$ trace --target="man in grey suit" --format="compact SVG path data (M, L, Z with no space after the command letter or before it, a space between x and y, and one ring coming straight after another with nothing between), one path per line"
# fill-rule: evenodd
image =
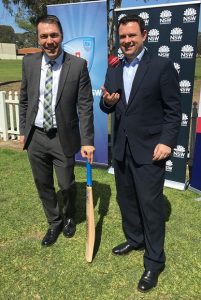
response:
M37 27L38 42L43 52L25 56L23 60L23 68L20 101L20 140L24 147L27 151L35 182L49 226L47 232L42 241L42 246L50 246L55 242L62 231L64 235L69 238L75 234L76 226L74 218L75 212L75 202L76 194L74 170L75 158L75 153L81 149L81 156L87 158L91 164L93 160L94 144L93 103L92 89L86 61L82 59L66 53L62 50L61 45L63 38L63 31L59 20L56 16L49 15L38 18ZM60 211L54 185L53 170L55 170L59 187L62 193L63 203L62 211Z
M113 255L125 255L132 251L145 249L144 256L144 271L138 285L138 290L145 293L157 285L158 277L165 267L164 241L165 237L165 221L163 191L165 172L165 163L177 141L181 120L181 108L178 75L173 64L169 59L151 55L144 47L144 42L147 37L144 21L138 16L129 15L120 19L118 28L120 47L125 56L116 67L109 67L107 73L100 106L105 113L115 112L113 159L116 183L117 197L122 217L122 223L126 241L112 249Z

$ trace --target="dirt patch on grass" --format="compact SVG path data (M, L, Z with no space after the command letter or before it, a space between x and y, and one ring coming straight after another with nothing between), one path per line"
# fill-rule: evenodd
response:
M18 140L12 140L4 141L0 139L0 148L14 149L15 150L21 151L23 150L23 146L20 144Z
M13 92L17 91L19 93L20 91L21 81L17 82L14 82L6 84L0 85L0 91L4 91L9 92L9 91Z

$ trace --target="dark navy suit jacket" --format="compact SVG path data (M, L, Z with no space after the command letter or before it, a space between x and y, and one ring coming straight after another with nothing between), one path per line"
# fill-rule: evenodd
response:
M123 65L122 61L115 67L108 67L104 86L109 93L118 92L121 94L119 102L115 105L111 106L106 106L102 97L100 103L100 108L106 113L115 113L113 158L117 160L122 161L124 157L125 145L127 138L134 160L140 164L151 164L153 156L154 149L158 143L164 144L172 148L176 145L180 127L181 119L181 104L178 74L171 60L161 57L151 57L146 50L139 64L133 83L128 104L126 103L123 82Z

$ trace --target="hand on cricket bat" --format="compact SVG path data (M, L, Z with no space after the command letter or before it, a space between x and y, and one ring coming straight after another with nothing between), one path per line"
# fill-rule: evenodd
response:
M85 255L87 263L88 262L92 262L93 257L93 253L95 240L95 228L94 211L93 200L92 181L92 169L91 164L87 161L86 165L87 171L87 176L86 195L86 217L87 231L86 250L86 255Z

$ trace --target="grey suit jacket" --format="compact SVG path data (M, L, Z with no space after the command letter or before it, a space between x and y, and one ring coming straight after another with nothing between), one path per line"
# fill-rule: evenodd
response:
M91 84L85 60L66 53L65 54L61 72L55 109L56 120L59 137L64 152L66 156L71 156L78 152L81 145L94 145L93 108L93 100ZM23 60L22 81L21 87L19 112L20 116L20 134L25 136L25 141L24 150L28 147L32 134L32 130L38 110L40 78L41 70L42 53L35 53L37 54L26 55Z

